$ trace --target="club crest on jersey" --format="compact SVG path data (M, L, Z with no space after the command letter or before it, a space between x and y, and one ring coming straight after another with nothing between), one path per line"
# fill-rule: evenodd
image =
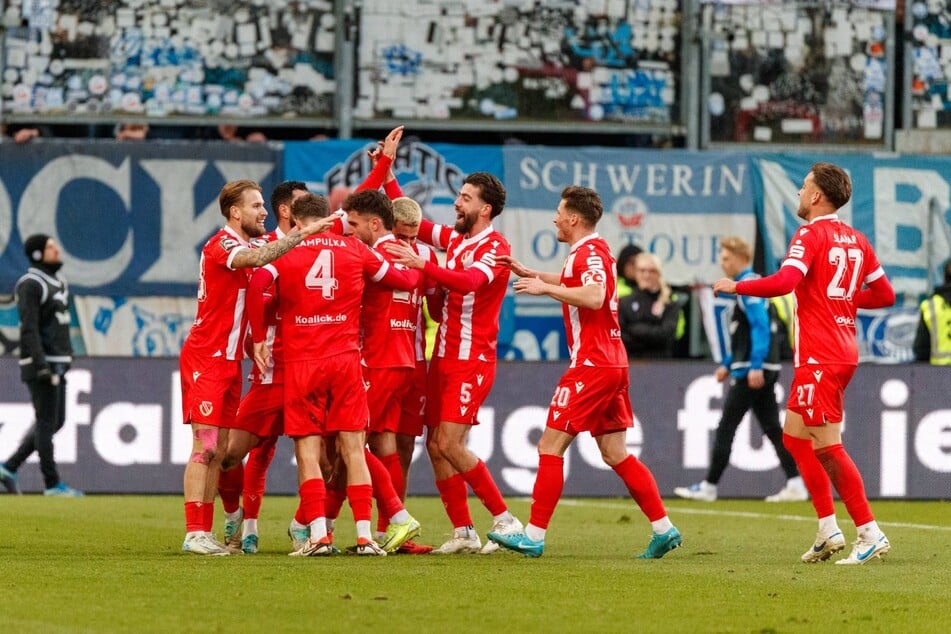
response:
M463 405L461 406L460 407L460 411L461 415L465 415L466 414L468 410L468 406L464 405Z
M552 416L553 420L558 420L561 414L559 411L554 411L553 413L552 411Z
M213 411L213 404L209 401L202 401L199 406L199 411L203 416L207 417L211 415Z
M194 371L193 374L193 381L197 381L197 380L201 374L200 372L196 371Z
M817 370L812 372L817 382L821 381L821 376L822 378L823 371L819 370Z
M811 417L812 419L814 410L813 408L808 408L805 410L810 419Z
M580 393L585 386L584 382L576 381L575 384L576 393Z
M474 260L474 255L472 251L466 251L462 256L461 261L464 268L468 269L472 264Z
M484 379L484 375L478 374L476 375L477 383L480 387L483 383Z

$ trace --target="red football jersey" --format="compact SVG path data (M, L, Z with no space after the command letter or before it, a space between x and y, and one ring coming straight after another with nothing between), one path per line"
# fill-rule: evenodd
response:
M361 352L364 364L371 368L415 368L415 343L421 292L421 285L410 291L395 290L379 282L370 282L365 286L361 316ZM396 242L392 233L379 239L372 248L392 265L391 257L385 249L386 242Z
M281 325L280 336L284 342L284 357L286 362L317 360L337 355L344 352L358 350L360 310L366 277L375 280L381 280L389 268L388 262L352 236L318 235L307 238L289 252L263 268L271 274L275 280L280 306Z
M264 315L266 331L265 340L270 351L269 365L265 372L261 372L256 363L251 363L251 370L248 377L251 383L270 384L283 384L283 346L279 331L280 318L278 302L273 285L265 294L265 311ZM273 242L286 236L278 227L261 237L263 243ZM250 349L251 338L247 337L246 347ZM247 356L251 358L254 354L249 352ZM256 241L252 241L253 248Z
M794 266L805 275L796 288L795 365L832 363L858 365L855 319L857 309L854 297L864 284L869 284L885 274L872 247L862 233L839 220L838 215L826 215L818 218L799 228L791 240L783 266Z
M499 317L510 274L509 269L497 262L498 256L511 254L510 244L491 225L478 234L468 237L456 232L450 227L423 221L418 238L437 247L446 249L446 268L451 271L465 271L475 268L485 275L488 281L473 292L463 294L447 289L434 353L437 357L461 360L495 361L496 355Z
M573 244L560 276L561 286L568 288L577 288L594 284L605 288L605 300L597 310L563 304L563 313L571 359L570 367L628 367L626 351L620 336L618 317L617 279L615 263L609 245L596 232Z
M231 227L224 227L211 237L203 247L200 262L197 315L182 348L194 354L211 357L221 357L231 360L241 360L244 351L243 343L246 330L245 301L248 284L248 270L234 269L231 264L236 254L241 250L250 247Z

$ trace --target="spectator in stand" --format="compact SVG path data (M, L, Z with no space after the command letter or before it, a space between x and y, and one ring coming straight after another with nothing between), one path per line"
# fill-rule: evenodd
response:
M676 339L683 306L664 280L659 258L653 254L642 252L635 257L635 280L638 286L631 294L619 300L619 320L622 338L629 358L671 358L673 345Z
M142 141L147 139L149 134L149 124L140 122L117 123L114 132L114 136L117 141Z
M638 287L635 278L635 260L636 256L643 252L642 248L635 244L628 244L619 251L616 262L616 268L618 281L617 288L618 297L622 298L630 294Z

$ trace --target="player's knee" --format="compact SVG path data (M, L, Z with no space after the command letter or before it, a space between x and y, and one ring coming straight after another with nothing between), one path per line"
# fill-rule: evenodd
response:
M211 463L215 456L218 440L218 430L214 428L195 429L193 436L193 452L191 456L190 461L195 463L207 465Z

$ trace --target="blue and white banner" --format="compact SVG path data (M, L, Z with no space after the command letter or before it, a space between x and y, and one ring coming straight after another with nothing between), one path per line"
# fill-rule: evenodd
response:
M197 298L193 296L183 297L119 297L79 296L74 299L75 309L83 336L86 354L93 356L164 357L177 357L192 324L197 310Z
M918 295L928 292L937 280L937 270L951 252L951 158L918 156L809 155L766 154L753 157L751 162L757 187L756 210L763 231L766 269L770 274L778 268L792 235L801 223L796 214L801 183L817 160L837 163L850 173L853 186L852 200L838 212L844 220L865 234L870 241L897 293L909 295L908 302L917 303Z
M464 179L471 172L484 171L494 174L504 181L503 173L502 150L500 146L466 146L446 144L429 144L410 138L403 141L399 147L393 170L405 195L417 201L421 206L427 218L439 223L452 224L454 220L453 204ZM377 141L367 140L331 140L319 142L289 142L285 144L284 173L286 179L304 181L314 193L326 195L336 186L341 185L352 188L360 184L371 171L372 165L367 155L367 150L377 148Z
M722 276L718 262L718 238L736 234L754 244L756 228L753 210L753 190L747 157L742 153L632 150L597 148L556 148L513 146L504 148L507 209L500 221L517 257L533 269L560 270L568 246L557 243L552 222L563 188L570 185L582 185L599 191L606 212L597 229L616 252L631 242L660 257L666 281L676 284L710 283Z
M511 243L514 256L530 268L554 272L561 269L569 247L557 241L553 218L564 187L578 184L596 189L603 200L605 214L596 228L616 253L631 242L660 257L666 282L676 284L711 283L723 275L718 264L719 238L738 234L752 244L756 242L756 223L753 211L753 190L747 157L741 153L627 150L599 148L555 148L516 146L504 148L507 208L496 224ZM560 304L548 298L518 297L516 301L516 327L510 351L501 350L507 359L554 359L567 357Z
M247 144L164 142L160 143L43 141L26 144L4 144L0 153L0 291L8 291L28 266L21 242L32 233L46 233L62 246L63 272L74 294L124 296L196 294L200 246L224 223L217 201L222 184L235 179L250 179L261 183L266 199L282 173L280 151L264 144Z

